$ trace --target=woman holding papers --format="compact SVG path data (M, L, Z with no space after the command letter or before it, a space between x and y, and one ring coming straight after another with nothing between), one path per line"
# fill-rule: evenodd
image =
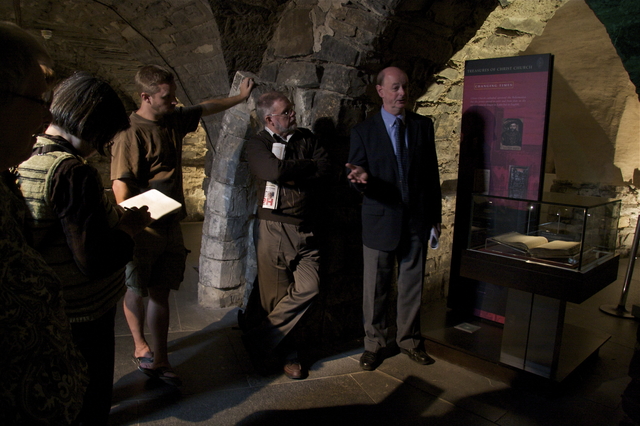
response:
M123 104L113 89L106 83L87 74L78 73L63 81L55 90L51 110L53 118L45 133L38 136L31 158L19 166L20 188L27 202L32 218L27 222L32 234L34 246L62 280L65 309L71 323L74 342L85 358L89 366L90 381L77 424L106 425L111 404L115 346L114 333L114 320L117 303L124 293L124 266L132 258L133 248L132 236L144 229L150 219L146 208L125 210L110 203L105 194L101 179L96 169L86 163L85 158L98 153L103 155L115 135L130 126Z

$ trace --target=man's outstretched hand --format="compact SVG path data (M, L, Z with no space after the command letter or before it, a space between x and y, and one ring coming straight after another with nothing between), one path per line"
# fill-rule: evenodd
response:
M347 177L350 182L358 184L366 184L368 180L368 173L360 166L354 165L346 162L346 167L351 170Z

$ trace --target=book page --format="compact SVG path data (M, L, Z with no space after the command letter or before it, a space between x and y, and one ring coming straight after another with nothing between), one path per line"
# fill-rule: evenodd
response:
M509 233L493 237L495 241L508 245L521 248L526 250L548 243L548 241L545 237L537 236L529 236L514 232Z
M119 204L121 207L128 208L147 206L152 219L156 220L170 213L172 213L178 210L182 207L182 204L175 200L154 189L152 189L123 201Z
M565 241L559 240L555 240L542 245L535 247L540 249L557 250L571 250L580 245L580 242Z
M581 242L576 242L559 240L555 240L545 244L535 247L530 250L531 254L538 257L570 257L579 254L581 246Z

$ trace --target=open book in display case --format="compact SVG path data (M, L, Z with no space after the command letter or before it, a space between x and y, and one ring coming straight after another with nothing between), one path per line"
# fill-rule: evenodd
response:
M555 193L545 193L541 201L524 200L476 194L472 197L470 222L467 248L461 252L460 276L505 287L574 303L581 303L617 279L618 257L616 253L618 222L621 204L620 200Z
M476 291L476 295L492 296L486 304L500 305L503 313L501 322L478 315L476 311L448 308L439 304L431 305L422 325L423 335L439 346L429 346L430 351L445 348L462 352L510 369L521 370L559 383L588 358L596 354L611 336L586 325L582 317L573 315L569 304L580 304L616 280L618 275L617 232L621 204L620 200L552 193L543 193L540 201L486 195L475 193L468 198L468 220L456 228L468 230L459 257L458 279L478 288L498 288L503 299L494 298L495 293Z
M461 255L460 275L469 279L491 283L505 288L508 294L499 347L499 362L554 380L560 381L605 343L610 337L567 321L565 311L567 303L580 304L617 279L619 258L616 252L618 223L621 201L597 197L587 197L545 192L541 201L516 199L476 194L473 195L470 229L467 249Z
M524 200L476 194L473 197L469 243L465 252L472 251L540 265L586 273L609 261L614 257L617 240L617 229L621 200L553 193L544 193L542 201Z

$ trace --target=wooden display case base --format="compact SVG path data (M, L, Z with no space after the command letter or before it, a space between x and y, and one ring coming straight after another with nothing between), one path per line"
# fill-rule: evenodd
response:
M504 329L502 325L470 316L465 317L456 314L446 307L446 302L442 301L425 306L422 318L422 333L429 351L454 363L459 364L508 383L524 372L530 373L544 380L555 382L561 382L587 360L597 356L601 346L609 340L611 336L596 330L589 330L571 323L564 323L562 329L562 337L558 348L557 363L551 367L531 365L527 368L521 368L501 362ZM454 328L461 323L467 323L480 327L477 331L470 333Z
M501 286L574 303L581 303L617 279L619 259L619 255L612 255L585 271L555 267L534 261L524 261L520 259L477 250L465 250L461 256L460 276Z

